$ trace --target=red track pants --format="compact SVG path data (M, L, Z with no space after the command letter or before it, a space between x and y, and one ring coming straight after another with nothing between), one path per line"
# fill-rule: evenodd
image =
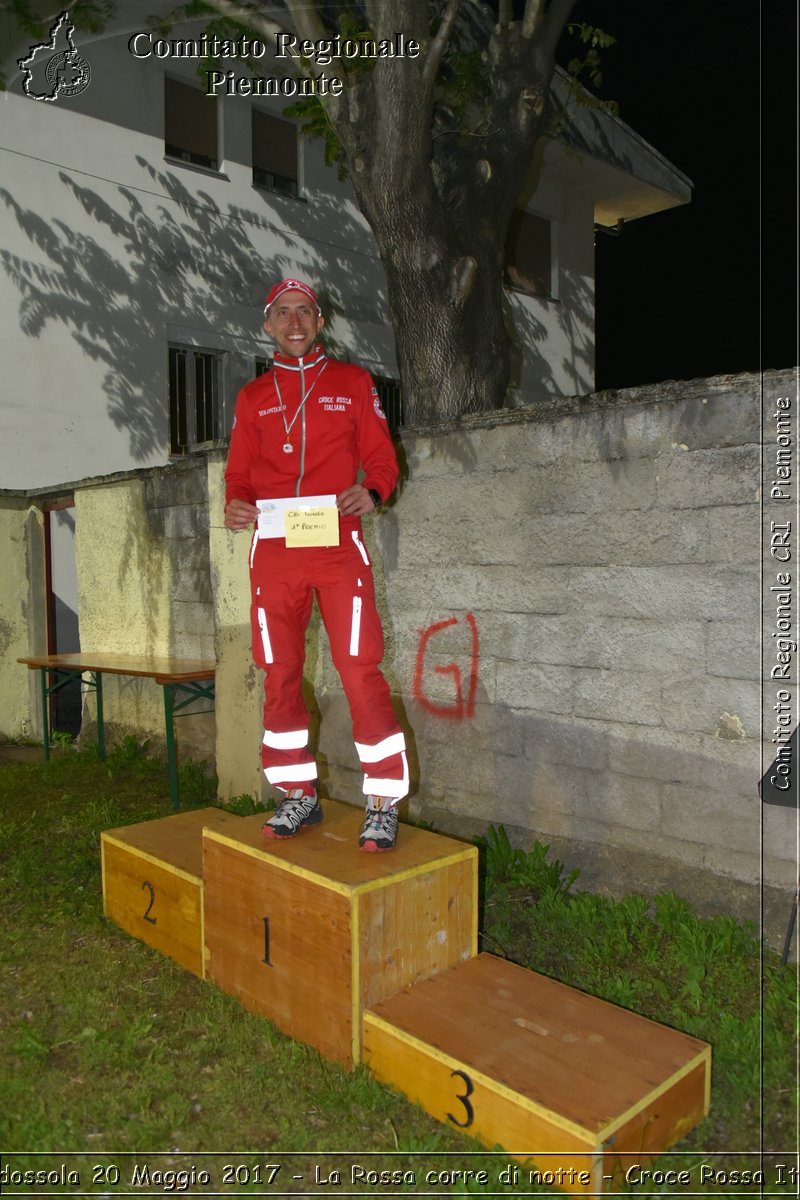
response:
M337 547L287 549L282 539L254 539L251 555L251 619L253 659L266 672L262 763L268 782L285 792L301 787L308 792L317 776L316 763L308 748L308 713L302 697L305 637L315 593L329 640L333 662L338 672L350 707L355 744L364 772L363 793L399 800L408 792L408 771L404 737L392 708L388 686L378 667L384 652L382 627L375 603L371 564L358 529L353 530L342 524L342 543Z

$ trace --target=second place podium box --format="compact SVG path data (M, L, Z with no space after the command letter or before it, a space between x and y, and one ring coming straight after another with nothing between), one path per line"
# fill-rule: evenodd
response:
M101 851L104 913L127 932L178 962L183 967L202 977L204 973L203 924L202 838L204 827L234 828L242 819L217 808L205 808L106 831L101 834Z
M238 819L236 825L208 827L203 838L205 974L249 1009L272 1020L284 1032L315 1047L325 1056L347 1064L362 1060L362 1015L370 1006L474 956L477 951L477 849L462 842L401 824L396 849L390 854L360 852L356 843L364 812L353 806L326 800L322 825L288 841L266 841L261 833L262 815Z

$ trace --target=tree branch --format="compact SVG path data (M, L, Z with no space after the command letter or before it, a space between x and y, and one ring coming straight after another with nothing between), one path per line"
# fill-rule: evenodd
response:
M522 23L522 35L526 38L532 38L536 32L544 15L545 0L526 0Z
M553 0L544 19L544 29L542 30L543 48L550 61L554 58L557 45L576 0Z
M510 25L513 19L513 0L500 0L498 15L498 24L504 27Z
M293 0L286 0L287 7L298 35L303 39L315 41L325 39L328 35L323 22L320 16L317 4Z
M427 40L429 29L429 17L428 0L408 0L404 3L400 3L395 0L365 0L364 6L369 28L376 37L389 37L394 30L402 30L419 41Z
M459 9L460 0L449 0L438 30L432 42L426 58L422 79L422 85L425 90L432 89L454 23Z
M242 6L234 0L207 0L210 6L222 15L243 25L250 29L267 37L282 32L287 32L285 27L253 10Z

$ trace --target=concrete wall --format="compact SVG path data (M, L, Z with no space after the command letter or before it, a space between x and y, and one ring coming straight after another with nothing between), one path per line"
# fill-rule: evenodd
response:
M491 820L558 838L650 851L739 878L758 878L761 808L756 791L760 757L759 680L759 381L720 379L685 385L665 385L563 406L553 414L535 408L521 421L477 422L473 428L405 439L410 478L399 506L378 526L393 617L402 612L403 638L397 628L395 670L412 684L409 714L418 745L424 813L436 821L453 809L470 823ZM782 817L771 812L765 831L765 867L786 883L794 869ZM436 670L453 662L461 669L463 706L457 711L455 677ZM458 622L424 643L422 632L453 616ZM469 713L467 679L471 665L477 678L473 715ZM467 627L471 612L478 637Z
M44 522L41 510L30 505L26 499L5 497L0 500L0 543L3 547L3 569L0 573L0 731L0 740L16 739L41 736L37 709L38 683L37 676L16 662L17 658L35 653L37 643L44 635L45 625L44 602Z
M169 468L155 469L114 480L89 482L76 488L76 561L79 589L79 622L82 652L97 650L113 653L214 660L213 613L209 575L206 475L202 459L191 459ZM163 690L151 680L108 676L103 683L105 720L146 734L158 744L164 739ZM185 716L176 721L177 740L183 752L213 759L214 724L211 716ZM94 716L94 695L90 694L85 701L85 726Z
M263 675L252 662L250 643L248 561L251 539L246 532L234 534L223 527L224 491L224 456L215 452L208 460L208 481L212 591L214 599L214 625L216 633L216 691L220 699L216 706L217 737L216 749L220 794L227 798L246 793L260 798L262 792L260 750L262 734Z

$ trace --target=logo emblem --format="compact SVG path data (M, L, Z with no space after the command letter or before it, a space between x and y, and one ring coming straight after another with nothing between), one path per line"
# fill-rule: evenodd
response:
M49 42L32 45L28 56L17 61L22 74L22 84L25 94L32 99L52 102L62 96L71 97L80 94L90 83L91 71L89 63L78 51L73 40L74 27L67 11L62 11L50 31Z

